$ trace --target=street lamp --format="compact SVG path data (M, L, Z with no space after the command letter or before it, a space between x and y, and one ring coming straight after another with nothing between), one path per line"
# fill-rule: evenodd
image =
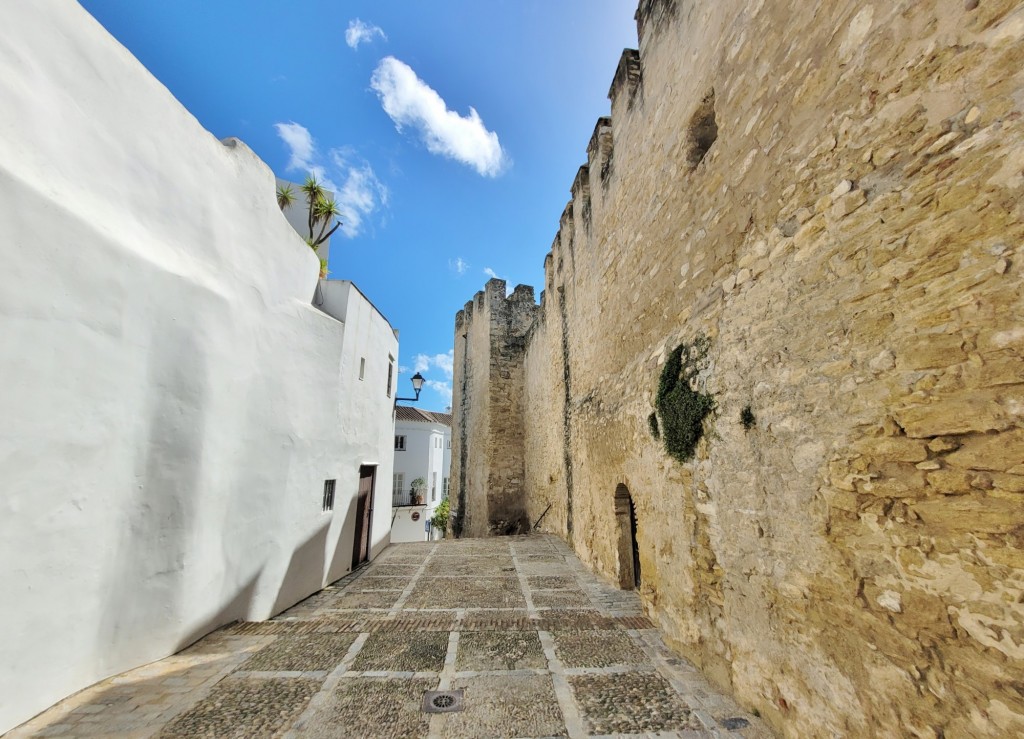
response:
M395 401L396 406L398 401L417 402L425 380L421 374L418 371L411 379L415 393L415 397L411 398L401 398L396 396Z

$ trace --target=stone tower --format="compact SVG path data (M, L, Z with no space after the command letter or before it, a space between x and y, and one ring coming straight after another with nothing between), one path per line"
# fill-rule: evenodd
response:
M468 536L498 535L528 532L530 527L524 496L524 442L525 420L523 402L524 379L523 362L527 335L533 323L537 308L532 287L519 286L506 298L506 281L493 279L457 314L455 331L453 394L453 430L450 494L453 500L453 526L457 534Z

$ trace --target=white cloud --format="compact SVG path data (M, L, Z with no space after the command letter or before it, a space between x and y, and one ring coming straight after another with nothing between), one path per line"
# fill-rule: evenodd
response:
M391 118L400 132L405 125L418 129L429 151L455 160L472 167L483 176L495 177L503 171L508 161L496 133L488 131L476 110L470 107L468 116L464 117L449 109L439 94L417 76L408 65L390 56L381 60L372 76L371 85L380 98L383 109Z
M345 151L336 149L331 151L331 160L335 168L344 178L344 185L335 189L337 202L342 213L342 221L347 225L342 229L353 235L360 231L364 218L374 213L379 205L387 206L390 192L379 180L371 166L366 161L354 164L349 161L350 153Z
M452 349L444 354L437 354L432 356L423 354L419 354L414 357L414 372L426 372L433 368L440 369L450 380L453 376L454 350Z
M387 207L389 195L388 189L377 177L371 166L348 149L336 148L331 150L325 163L319 156L315 141L307 128L295 122L274 124L279 136L288 148L290 156L286 169L314 176L326 190L333 192L341 214L342 228L335 233L351 239L361 232L365 219L374 213L381 206Z
M485 274L492 279L505 279L498 276L495 271L488 267L483 269L484 274Z
M274 126L279 136L289 149L290 157L287 167L288 170L302 170L307 171L311 168L311 164L315 150L315 145L309 130L294 121L287 123L276 123Z
M454 260L449 260L449 268L460 276L466 273L470 266L462 257L458 257Z
M430 380L425 381L427 387L431 388L444 398L445 402L450 406L452 399L452 388L450 383Z
M371 42L376 36L386 40L388 39L381 28L375 25L366 23L357 18L349 22L345 35L345 39L348 46L353 49L357 49L360 43Z

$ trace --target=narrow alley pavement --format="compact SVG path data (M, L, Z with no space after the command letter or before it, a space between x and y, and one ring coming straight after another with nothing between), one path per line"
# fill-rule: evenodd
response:
M641 610L636 593L619 591L590 574L562 541L549 535L392 545L376 561L267 622L234 624L218 630L181 653L102 682L66 700L6 735L13 738L42 736L171 737L507 737L587 736L770 737L764 724L708 685L695 668L671 654Z

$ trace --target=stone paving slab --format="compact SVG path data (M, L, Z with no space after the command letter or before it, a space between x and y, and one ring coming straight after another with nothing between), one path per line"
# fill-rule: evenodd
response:
M429 632L413 633L375 633L370 635L352 666L353 671L361 671L440 672L443 668L448 642L448 632Z
M331 671L341 662L356 637L352 634L313 634L311 635L290 635L282 636L256 653L238 668L245 671Z
M648 658L632 637L621 631L582 630L584 631L557 631L553 633L556 649L556 654L566 668L599 668L628 665L641 666L648 663Z
M420 710L424 692L436 687L436 679L422 678L399 679L389 678L345 678L332 690L328 691L314 713L306 719L296 723L292 736L313 739L363 737L367 739L425 736L429 730L429 716Z
M489 675L456 679L452 687L468 691L472 698L463 712L443 715L438 722L441 734L446 737L472 739L483 737L535 737L568 736L550 675Z
M503 630L501 631L483 632L465 631L461 633L456 666L458 670L504 670L508 671L534 668L545 669L547 664L537 632L530 630Z
M648 671L616 674L575 676L568 679L585 719L587 727L592 735L608 735L635 734L673 730L699 730L703 727L688 705L663 677Z
M15 739L38 736L151 738L156 737L523 737L561 736L772 737L763 723L710 686L697 669L669 651L643 611L636 593L614 589L584 568L561 539L546 536L393 545L371 563L267 622L231 624L176 655L107 680L71 697L5 736ZM462 711L429 715L422 711L425 690L464 690Z

